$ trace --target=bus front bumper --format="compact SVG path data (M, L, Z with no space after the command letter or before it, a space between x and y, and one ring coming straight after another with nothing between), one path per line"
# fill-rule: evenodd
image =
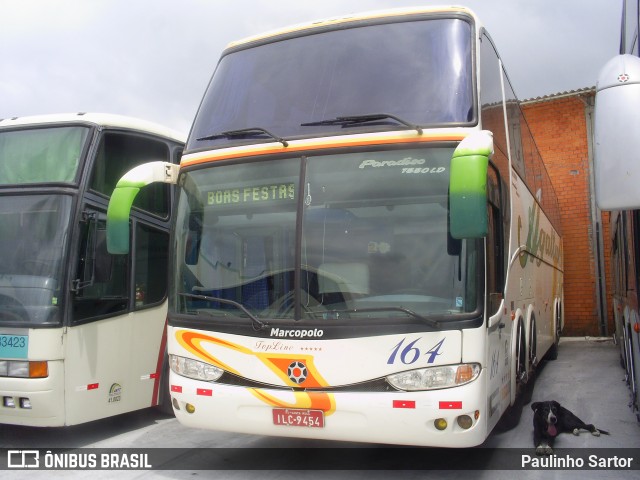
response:
M454 448L475 446L484 442L487 432L486 396L482 387L484 380L484 370L476 380L462 387L423 392L357 392L312 393L238 387L194 380L171 373L170 381L172 401L177 419L184 425L190 427L260 435L387 444L446 447Z
M41 427L48 427L63 426L65 422L64 399L64 382L63 361L49 361L48 366L49 377L43 378L20 378L0 377L0 424L6 424Z

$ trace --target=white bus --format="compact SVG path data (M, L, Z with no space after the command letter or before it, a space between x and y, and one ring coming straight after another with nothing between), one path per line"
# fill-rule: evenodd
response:
M630 407L640 423L640 317L638 309L640 290L640 191L638 184L640 169L638 161L640 122L638 111L640 104L640 52L638 43L639 9L637 0L625 0L622 18L620 53L605 65L599 75L596 92L595 123L595 186L597 204L603 210L610 211L611 259L613 274L613 308L615 324L615 336L620 349L621 364L625 370L625 378L630 390Z
M130 218L133 248L130 255L109 256L106 250L106 215L109 197L118 179L135 165L160 158L169 163L177 163L184 144L181 135L151 123L119 116L89 113L50 115L0 120L0 423L33 426L60 426L77 424L162 403L161 391L168 390L168 367L162 372L166 349L167 269L172 189L160 184L138 196Z
M368 13L302 25L233 43L223 53L199 109L179 167L159 163L133 171L122 180L109 208L126 212L126 189L154 181L178 182L178 197L172 230L168 341L171 368L170 385L174 411L182 425L255 434L382 443L458 447L480 445L533 379L536 366L545 355L555 357L562 325L563 267L558 204L548 176L493 43L473 13L463 7L407 9ZM126 224L115 217L108 219L108 240L114 251L127 252Z

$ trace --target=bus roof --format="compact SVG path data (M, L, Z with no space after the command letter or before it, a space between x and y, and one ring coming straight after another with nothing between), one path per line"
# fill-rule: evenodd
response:
M459 6L424 6L422 7L409 7L379 10L357 13L316 21L298 24L252 36L232 42L227 45L227 49L238 47L254 42L263 41L278 36L303 32L307 30L321 29L331 26L341 25L349 23L391 17L406 16L433 13L461 13L466 14L476 19L476 15L467 7Z
M90 123L98 126L120 128L133 130L150 133L171 139L178 142L185 143L187 135L156 123L132 117L120 115L101 113L63 113L61 114L52 114L20 117L16 117L9 119L0 119L0 129L15 127L20 126L49 124L72 123Z

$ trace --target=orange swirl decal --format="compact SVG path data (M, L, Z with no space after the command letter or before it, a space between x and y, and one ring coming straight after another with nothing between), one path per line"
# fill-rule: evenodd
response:
M229 349L242 354L254 356L280 379L286 385L291 387L314 388L321 388L329 385L322 377L315 366L313 356L309 355L281 354L258 352L234 343L218 338L190 331L181 330L176 332L176 339L181 346L199 358L217 367L239 376L243 376L240 372L212 355L204 348L204 344L210 344ZM332 394L321 392L295 391L293 403L280 399L263 389L249 387L248 391L257 398L270 406L282 408L323 410L327 416L335 412L335 400Z

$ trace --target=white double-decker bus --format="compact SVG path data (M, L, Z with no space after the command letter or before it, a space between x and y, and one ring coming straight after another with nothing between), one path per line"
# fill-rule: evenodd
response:
M128 191L153 181L178 182L178 196L172 233L168 341L172 403L178 420L186 426L268 435L414 445L460 447L480 444L531 382L537 364L545 355L555 357L562 325L563 273L559 212L553 189L494 44L473 13L463 7L388 10L312 23L232 43L222 55L196 117L179 168L160 163L135 170L122 179L109 207L126 213ZM126 225L115 216L109 218L108 237L113 251L128 252Z
M139 120L106 114L65 114L0 120L0 423L35 426L59 426L76 424L163 403L161 392L168 391L168 367L161 371L166 357L167 271L172 188L160 184L139 195L130 216L132 249L130 255L108 255L106 248L106 215L109 198L119 178L136 165L158 159L177 164L184 142L180 135L163 127ZM167 393L163 402L169 406Z
M640 6L636 0L624 0L623 5L620 52L602 68L597 83L595 113L595 134L594 151L596 200L601 210L610 211L611 257L613 276L613 308L615 324L615 337L620 348L621 365L625 370L625 378L630 390L629 406L640 423L640 317L639 310L640 288L640 192L638 181L640 170L638 159L639 148L640 116L637 109L640 105L640 48L638 42Z

